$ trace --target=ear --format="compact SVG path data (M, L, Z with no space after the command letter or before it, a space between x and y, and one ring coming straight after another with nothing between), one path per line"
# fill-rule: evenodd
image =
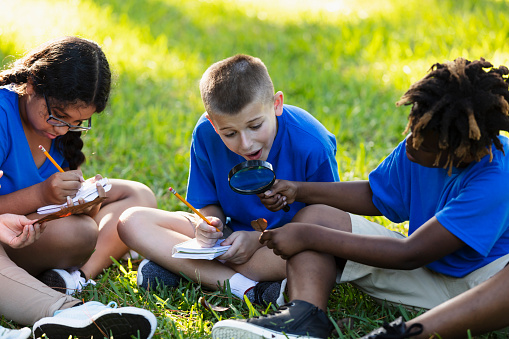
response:
M35 90L33 82L33 80L29 77L27 81L26 90L26 94L30 95L34 95L35 94Z
M205 113L205 116L209 121L212 125L217 134L219 134L216 127L213 122L209 114L207 113Z
M281 116L283 112L283 107L284 97L282 92L280 91L278 91L274 96L274 107L275 115L277 116Z

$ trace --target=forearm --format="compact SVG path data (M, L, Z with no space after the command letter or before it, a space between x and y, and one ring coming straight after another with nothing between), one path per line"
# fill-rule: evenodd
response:
M406 270L418 268L428 263L419 256L417 251L409 245L408 238L401 239L371 235L364 235L356 234L314 225L308 225L308 231L305 235L308 243L307 249L319 252L331 254L336 257L375 267L390 269L399 269Z
M437 333L443 338L467 338L467 330L471 330L472 335L479 335L491 331L497 330L504 327L509 326L509 318L506 316L509 311L509 285L507 282L509 278L509 265L490 279L468 291L446 302L410 321L406 324L409 326L414 323L422 323L424 331L420 338L428 338L432 335Z
M353 181L351 182L336 182L332 183L316 182L300 182L296 183L297 187L297 191L296 200L308 204L325 204L354 214L374 216L381 215L380 211L375 207L372 201L372 192L368 181Z
M10 213L23 215L27 215L35 212L38 208L49 204L44 200L44 195L41 191L41 184L37 184L5 195L0 195L0 213Z

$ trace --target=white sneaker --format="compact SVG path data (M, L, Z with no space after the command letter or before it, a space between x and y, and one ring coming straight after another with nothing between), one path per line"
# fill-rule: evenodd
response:
M19 329L7 329L1 326L0 327L0 339L25 339L29 338L32 333L30 329L26 327Z
M125 307L117 308L116 302L111 302L106 306L99 302L91 301L84 304L55 312L54 316L41 319L34 324L33 331L34 338L38 338L43 336L43 334L52 339L67 339L71 336L81 338L102 338L129 339L133 336L140 339L148 339L152 337L157 326L157 321L155 316L149 311L144 309L133 307Z
M66 270L60 269L52 269L42 273L41 275L37 276L37 280L38 279L50 287L56 290L66 294L71 295L81 292L83 288L89 284L96 285L95 281L91 280L86 281L81 275L79 270L74 270L70 272Z

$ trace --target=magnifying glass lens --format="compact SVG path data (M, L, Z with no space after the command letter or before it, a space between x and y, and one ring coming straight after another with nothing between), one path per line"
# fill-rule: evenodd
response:
M267 161L255 160L248 160L233 167L229 173L228 178L230 187L234 192L247 195L262 193L270 189L275 181L276 177L271 164ZM290 211L290 206L286 205L282 209L286 212Z
M234 174L230 179L230 185L241 191L252 193L258 192L268 186L273 182L274 178L274 172L266 167L258 166L256 167L246 168L239 171Z

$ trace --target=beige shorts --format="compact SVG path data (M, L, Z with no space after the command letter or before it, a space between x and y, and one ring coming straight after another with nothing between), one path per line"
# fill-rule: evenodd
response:
M413 270L397 270L376 268L351 261L347 262L342 272L338 271L337 282L342 283L349 282L380 302L385 301L393 305L401 305L406 307L430 309L474 287L488 279L503 269L509 262L509 254L461 278L456 278L434 272L424 267ZM397 238L405 238L403 234L388 229L361 216L350 214L352 223L352 233L357 234L379 235Z

